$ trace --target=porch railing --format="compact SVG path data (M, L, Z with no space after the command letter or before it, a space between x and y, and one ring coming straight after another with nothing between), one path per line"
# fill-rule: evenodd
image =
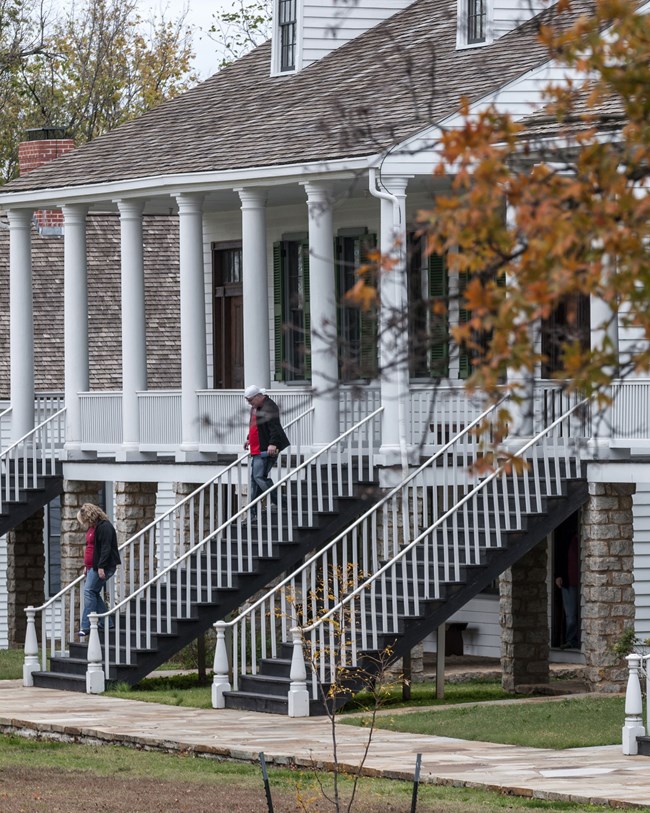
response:
M81 437L81 447L92 450L105 450L110 451L121 445L123 440L122 399L122 392L87 392L80 395Z
M21 490L38 487L40 477L56 475L59 452L65 441L65 409L61 409L40 423L35 428L13 443L0 453L0 513L3 511L6 503L21 500Z
M175 561L225 522L228 515L241 515L239 504L247 494L249 453L246 452L135 535L119 546L122 563L108 585L109 603L114 606L143 585L151 582L162 572L167 573L171 562ZM35 624L40 624L40 662L45 666L47 656L66 651L68 641L73 639L80 625L83 608L83 588L84 576L80 575L41 606L30 609ZM302 456L302 447L292 445L290 453L278 456L278 470L281 475L290 470ZM312 407L285 424L289 430L311 416Z
M337 604L342 595L357 587L371 574L378 570L381 562L392 559L404 545L414 539L448 507L449 494L468 489L477 479L469 470L470 463L477 457L486 438L490 438L490 423L500 403L482 412L469 421L428 460L390 491L376 504L318 552L231 621L217 623L220 641L226 628L232 630L232 669L234 689L238 689L241 675L257 675L259 658L277 657L281 644L289 641L288 632L299 623ZM225 675L229 673L228 664L222 661L224 650L215 653L215 683L212 703L223 708L222 689ZM480 426L482 435L475 431Z
M301 623L295 627L293 645L301 649L304 635L312 668L311 697L317 700L320 686L337 680L338 669L359 666L362 652L382 651L384 637L398 634L405 618L418 616L425 602L442 598L444 585L461 582L461 566L480 564L483 551L501 548L503 544L502 532L521 530L523 515L542 511L542 497L561 495L564 478L575 478L581 475L581 448L585 437L571 434L587 404L581 401L521 447L515 456L521 460L521 469L510 464L500 466L468 491L465 482L448 486L450 508L360 584L347 586L344 596L332 607L304 602ZM296 677L307 673L304 663L292 664L292 682L297 685ZM301 691L295 685L291 691Z
M611 430L612 439L620 440L644 441L646 445L650 445L650 379L627 379L629 380L614 383L612 387Z
M208 451L226 446L241 448L243 434L241 429L247 425L249 408L245 404L241 390L230 391L224 390L210 390L198 392L200 423L199 443L201 449ZM301 390L294 392L283 390L269 390L267 394L277 403L284 423L288 422L297 414L312 406L312 397L309 391ZM297 430L301 435L295 439L302 447L310 445L312 441L312 426L311 419L302 422L292 435L292 443Z
M450 439L467 423L481 413L483 406L481 399L472 397L460 383L434 386L412 384L408 397L410 424L409 444L424 454L431 454ZM240 390L205 390L198 394L200 419L199 440L200 450L234 452L241 447L242 429L246 422L246 412ZM142 451L172 451L181 443L181 391L147 391L138 394ZM613 402L610 414L612 440L630 440L650 444L650 379L630 379L612 384ZM103 451L114 449L122 444L122 405L120 392L89 392L81 394L82 443L85 449ZM534 386L533 433L538 432L581 400L581 394L567 391L560 381L536 381ZM378 385L342 385L339 390L341 433L381 406L381 393ZM313 403L313 395L308 388L270 390L269 395L278 403L285 420ZM312 427L309 421L301 424L299 442L305 447L312 443ZM587 435L592 431L592 417L588 411L579 415Z

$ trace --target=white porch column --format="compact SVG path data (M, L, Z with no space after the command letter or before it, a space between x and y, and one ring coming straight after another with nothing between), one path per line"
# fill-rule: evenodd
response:
M14 442L34 428L34 342L33 317L31 242L31 228L32 210L8 210L10 233L10 346L11 404L12 408L11 435Z
M66 205L62 207L64 219L64 350L66 429L66 450L70 452L79 451L81 442L81 422L79 393L89 390L88 313L86 227L86 218L88 207L84 205Z
M532 437L534 433L534 420L535 376L534 372L529 372L521 368L509 368L507 372L508 383L513 384L516 392L525 398L521 403L516 403L512 400L507 404L512 418L509 434L514 440L516 447L520 445L519 439L523 437ZM516 209L507 201L506 208L506 217L508 228L512 231L517 230L516 215ZM530 324L529 331L531 346L534 346L534 335L538 328L539 324Z
M382 186L389 195L381 198L380 220L380 248L383 257L390 258L392 264L390 270L382 269L380 275L380 294L381 300L380 323L380 347L381 399L384 410L382 420L382 444L380 452L388 466L399 458L403 467L407 466L407 453L409 437L408 411L409 355L409 339L405 320L408 309L408 300L406 270L406 196L407 178L382 176ZM403 329L397 329L389 323L397 317Z
M181 391L182 435L181 452L198 452L200 420L199 412L198 391L207 388L207 365L204 268L203 255L203 195L179 194L177 200L179 215L180 289L181 345Z
M122 391L123 447L125 454L139 451L139 418L137 393L147 388L146 351L146 331L142 217L144 202L136 200L119 200L118 204L121 230L121 299L122 321Z
M607 340L614 349L617 361L619 355L618 316L608 303L601 298L592 296L590 303L591 350L601 349ZM604 407L599 415L594 415L592 427L595 439L601 439L608 445L609 439L612 435L612 422L613 416L611 407ZM604 269L603 274L607 277L616 273L612 260L605 255L603 259ZM607 374L616 376L616 369L608 369Z
M266 231L266 191L258 189L237 189L241 200L242 218L242 259L243 291L244 353L244 372L246 385L253 383L263 388L269 388L271 383L270 368L269 320Z
M323 182L309 182L304 184L307 195L309 218L309 258L311 349L311 376L314 399L313 441L315 446L325 445L340 435L338 378L336 287L335 282L331 186Z

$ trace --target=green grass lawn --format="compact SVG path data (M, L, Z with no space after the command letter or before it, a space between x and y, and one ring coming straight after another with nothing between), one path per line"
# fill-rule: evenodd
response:
M594 697L540 701L533 703L522 703L467 705L457 708L432 709L377 717L375 725L379 728L422 735L437 735L472 740L545 748L560 749L618 744L621 740L621 728L624 721L624 697ZM369 725L369 716L355 718L341 718L341 723L364 726Z
M244 798L252 791L256 791L258 806L250 809L267 809L259 807L259 798L262 785L261 771L258 765L212 760L185 755L141 751L110 745L95 746L30 740L8 735L0 735L0 760L4 773L4 783L11 783L12 769L24 768L65 773L72 788L77 782L92 783L93 776L133 781L156 780L160 798L174 798L174 783L206 784L214 787L215 799L231 787ZM480 789L422 785L419 790L417 813L487 813L537 811L584 813L584 805L511 796ZM283 794L285 799L310 799L309 810L321 810L314 801L322 798L322 789L331 794L331 775L287 768L272 767L268 768L272 793ZM362 778L353 810L362 809L374 804L373 810L409 810L413 784L400 781ZM348 798L352 788L351 779L342 778L342 796ZM589 806L590 813L605 813L610 807ZM292 805L291 809L306 809Z
M7 680L22 679L23 673L24 650L21 648L0 650L0 680Z

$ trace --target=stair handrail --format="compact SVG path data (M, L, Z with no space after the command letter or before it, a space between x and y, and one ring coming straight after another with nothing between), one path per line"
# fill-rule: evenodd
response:
M310 632L347 604L368 586L375 581L395 563L400 560L434 530L440 526L463 506L508 468L507 464L501 464L492 472L484 478L467 494L408 545L400 549L393 559L386 563L375 573L370 576L364 583L348 594L334 607L312 624L301 628L303 633ZM518 451L514 453L512 457L520 457L553 429L581 407L588 403L590 399L584 399L527 442Z
M378 415L384 410L382 406L344 432L338 438L319 449L308 458L281 478L269 489L245 505L201 541L192 548L186 551L173 562L149 581L113 607L109 612L103 615L98 614L98 618L102 618L116 611L149 588L164 576L189 557L197 553L198 549L204 546L216 535L243 518L257 506L261 504L273 491L277 491L300 472L337 445L341 439L346 438Z
M235 629L260 607L269 602L288 585L294 581L314 563L336 547L340 541L376 514L388 503L421 474L450 452L449 451L507 401L509 396L505 396L495 403L491 405L464 427L453 437L423 463L398 484L391 489L379 500L328 543L317 551L290 574L270 589L261 597L247 607L235 618L216 622L214 626L220 630Z
M333 440L320 448L309 457L277 481L272 487L245 505L193 547L186 551L148 581L140 586L109 609L107 613L97 614L99 619L114 617L116 637L120 634L121 623L120 611L129 604L147 595L155 584L162 583L175 572L180 581L181 565L189 562L190 557L198 556L212 539L236 526L239 545L244 541L241 523L255 511L259 512L263 501L273 492L278 492L294 480L299 486L299 476L331 451L342 446L342 442L372 423L383 411L384 407L379 407ZM119 661L120 665L130 663L131 652L139 647L130 641L131 623L130 615L126 614L126 622L127 642L125 646L124 659ZM141 624L138 619L136 636L143 639L143 646L149 642L152 634L151 625L146 623L144 632L140 629ZM110 653L108 643L108 627L106 624L103 631L104 637L104 666L107 673L110 665ZM246 523L246 529L248 548L245 555L252 561L252 538L250 524ZM311 503L305 511L309 516L313 516L314 510ZM270 516L270 501L266 503L267 517ZM268 536L268 550L272 548L272 537ZM322 492L318 492L319 503L324 503ZM320 472L317 468L319 485L322 485ZM287 530L291 531L292 526L287 519ZM369 451L370 459L374 454L374 448ZM232 583L232 572L226 575ZM190 574L191 569L188 565L185 573ZM329 494L329 502L333 502L333 496ZM161 625L160 615L155 620ZM190 606L189 599L186 605L189 612ZM179 601L175 602L179 608L181 603L186 604ZM263 552L263 544L258 548ZM369 469L375 465L369 463Z
M18 499L20 489L28 487L30 476L25 465L21 474L16 466L12 472L8 462L22 458L23 462L32 461L31 481L34 487L39 475L54 474L58 457L56 453L62 445L55 444L52 432L49 440L45 436L45 443L41 442L39 455L36 443L29 443L35 440L51 426L55 425L60 438L64 440L61 428L61 419L67 410L63 407L41 422L5 449L0 452L0 512L4 502L10 500L12 495ZM37 460L41 462L40 473L36 464ZM50 455L42 454L49 449ZM18 452L23 446L23 453Z
M204 483L200 484L197 488L143 528L118 546L118 550L122 553L156 526L161 524L180 508L188 503L203 490L225 477L225 475L243 462L250 456L251 452L247 451ZM35 613L43 612L69 592L76 586L85 579L85 575L81 574L40 606L32 608ZM314 411L315 407L311 406L285 424L287 429ZM191 553L193 548L186 552Z
M306 685L305 679L299 680L304 669L306 675L306 665L304 659L304 636L309 633L314 643L316 630L332 620L337 613L341 613L356 598L367 591L401 561L404 566L406 557L424 540L431 536L434 531L442 526L478 494L485 491L489 484L495 482L497 478L508 471L508 462L499 465L495 470L485 477L464 496L418 536L398 551L396 555L357 587L349 592L334 606L310 624L302 626L297 623L292 630L294 641L294 651L292 663L292 674L298 675L298 682ZM576 412L589 404L591 399L586 397L524 444L512 457L522 458L525 453L539 443L561 424L569 419ZM316 698L318 677L316 669L312 669L312 697ZM325 659L320 660L323 675ZM548 466L545 458L545 471L548 477ZM569 458L565 454L565 460L568 468ZM578 461L574 467L578 472ZM297 668L294 674L294 668L297 664Z

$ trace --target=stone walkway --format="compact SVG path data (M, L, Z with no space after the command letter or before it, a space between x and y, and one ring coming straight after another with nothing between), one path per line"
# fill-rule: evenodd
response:
M99 696L23 687L19 681L0 681L0 732L95 743L100 742L173 751L187 751L255 762L262 750L268 763L326 767L332 761L331 733L327 719L291 719L279 716L248 712L188 709ZM417 752L422 753L422 782L488 787L524 796L597 804L650 806L650 758L622 756L620 745L559 751L475 742L376 730L366 764L366 773L394 778L412 778ZM367 731L342 724L337 730L340 763L355 768L359 763Z

